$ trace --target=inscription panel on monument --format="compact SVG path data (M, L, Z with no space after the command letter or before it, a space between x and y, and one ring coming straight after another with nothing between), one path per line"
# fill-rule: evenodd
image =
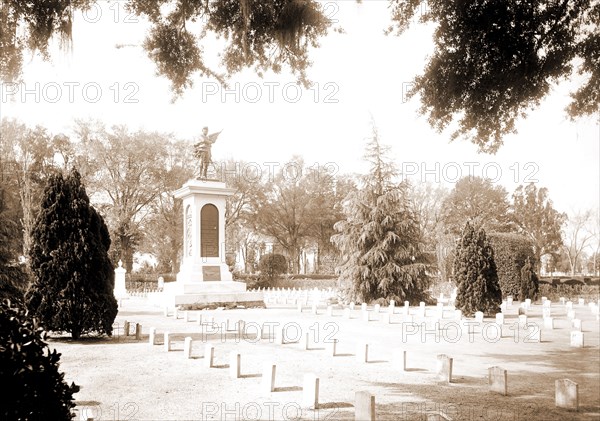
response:
M201 257L219 257L219 229L218 225L219 221L218 209L213 204L207 204L202 207L201 212Z
M203 275L203 280L206 281L221 281L220 271L220 267L218 266L204 266L202 267Z

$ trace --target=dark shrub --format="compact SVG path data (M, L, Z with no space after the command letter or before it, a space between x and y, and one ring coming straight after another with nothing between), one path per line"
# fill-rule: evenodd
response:
M525 237L520 235L509 233L490 233L488 236L490 244L494 250L494 257L499 281L503 297L510 296L519 297L521 290L521 269L529 258L533 265L535 258L531 242ZM535 271L535 267L531 268Z
M287 269L287 262L285 256L278 254L269 253L269 254L264 255L260 258L258 268L260 272L260 281L258 286L263 287L268 287L272 285L274 281L278 279L281 274L286 273Z
M37 319L32 318L22 306L16 306L9 300L1 300L0 305L0 382L3 390L0 402L0 419L7 420L68 420L72 418L71 409L76 405L73 401L73 394L79 391L79 387L73 383L69 386L64 380L64 373L58 372L60 355L55 349L51 352L45 341L45 334Z

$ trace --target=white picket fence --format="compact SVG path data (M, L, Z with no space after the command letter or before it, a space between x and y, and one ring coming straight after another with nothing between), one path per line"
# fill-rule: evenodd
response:
M330 300L339 299L339 291L333 288L321 289L316 288L312 289L280 288L269 288L263 289L259 288L251 291L263 292L265 304L269 304L296 305L299 303L306 305L314 303L321 304L327 304Z

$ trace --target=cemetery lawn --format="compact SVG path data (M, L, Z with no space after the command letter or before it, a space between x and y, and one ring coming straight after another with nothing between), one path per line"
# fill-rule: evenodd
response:
M599 324L587 306L573 305L585 336L585 348L571 348L570 343L570 325L564 305L552 304L555 329L544 329L540 302L531 306L527 320L535 325L527 330L516 326L518 302L507 310L500 340L495 328L478 327L472 335L459 331L451 310L447 310L443 322L449 328L442 334L416 320L418 332L402 324L403 316L397 307L389 326L377 321L363 322L359 308L353 311L351 320L343 318L341 307L335 308L332 317L325 316L325 307L319 309L319 315L312 315L309 308L300 313L294 308L270 305L267 309L214 310L209 312L217 324L244 319L247 325L248 339L239 340L235 331L203 337L194 311L186 324L181 311L178 320L163 315L163 310L149 305L143 299L133 297L124 301L115 322L119 324L112 338L84 338L75 342L66 337L52 336L48 343L61 353L61 368L67 381L81 385L81 390L75 395L77 420L88 417L96 420L252 420L257 419L354 420L355 392L365 390L375 395L377 420L424 420L429 412L443 412L452 420L590 420L600 418L600 379ZM274 339L250 339L256 332L255 326L268 323L288 324L287 336L296 337L298 327L316 340L308 351L298 343L278 345ZM559 379L570 379L579 385L579 412L555 407L555 382ZM304 374L313 372L320 378L318 410L300 409ZM487 373L492 365L508 370L508 397L489 391ZM435 372L438 353L453 358L452 384L438 382ZM264 362L276 363L275 392L269 394L260 390ZM230 351L241 353L241 379L231 379L228 368ZM125 320L142 325L142 340L122 334ZM203 361L204 347L207 342L215 346L215 368L206 368ZM355 357L358 342L369 343L368 363L359 363ZM407 372L395 365L395 352L407 350ZM192 359L183 358L183 340L187 335L193 338ZM336 357L329 355L323 340L333 338L339 339ZM166 352L162 344L164 331L171 332L172 352ZM149 327L157 328L156 345L151 346L148 341ZM541 329L541 343L528 340L536 328Z

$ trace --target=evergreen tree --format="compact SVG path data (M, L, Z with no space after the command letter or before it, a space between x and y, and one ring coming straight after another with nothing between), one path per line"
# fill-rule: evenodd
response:
M112 325L117 313L117 304L113 293L114 285L114 271L108 256L110 241L108 230L103 219L91 206L78 172L74 171L64 179L62 174L52 175L44 192L41 208L32 233L33 243L30 253L32 274L34 279L26 297L28 307L33 314L40 318L42 325L48 330L69 332L75 340L81 335L94 331L103 334L112 334Z
M350 283L349 294L350 298L365 302L377 299L418 302L427 299L425 291L429 284L429 277L427 273L428 261L423 251L418 222L408 200L407 184L394 184L395 168L386 157L388 149L380 144L376 128L373 126L373 135L367 146L365 157L371 164L370 172L362 180L362 188L348 194L343 203L345 219L335 224L336 233L331 239L341 252L343 261L339 269L341 281Z
M539 280L529 258L528 258L525 264L521 269L521 284L519 300L523 301L528 298L534 301L537 299L539 284Z
M455 282L459 285L455 304L456 308L461 310L466 315L471 315L478 311L488 314L494 314L498 312L502 300L502 296L494 259L494 252L488 241L484 230L475 231L471 224L467 222L463 231L462 237L457 245L454 263L454 270Z

